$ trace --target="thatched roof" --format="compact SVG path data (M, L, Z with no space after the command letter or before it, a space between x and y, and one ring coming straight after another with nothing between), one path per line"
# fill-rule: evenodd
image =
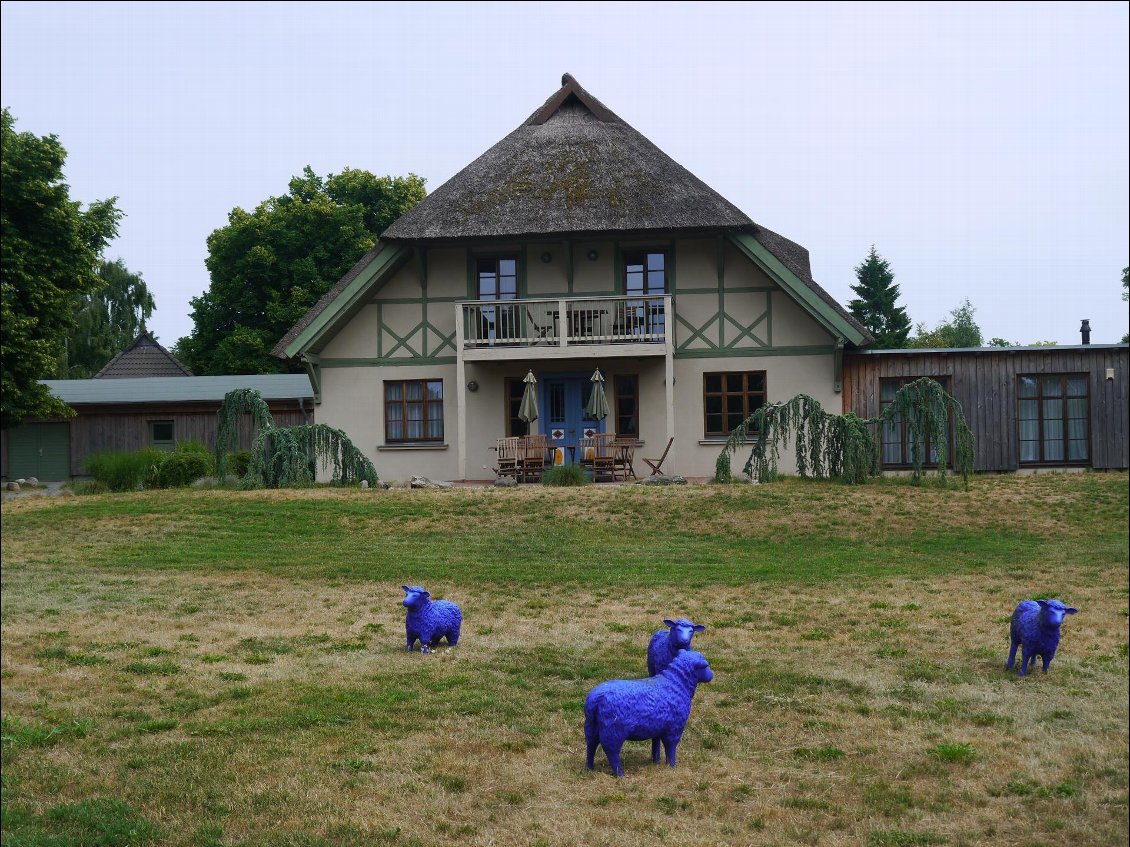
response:
M862 336L864 345L873 340L866 330L812 278L808 250L755 222L636 131L566 74L558 91L517 128L399 218L381 235L381 241L311 308L274 348L272 354L286 359L286 348L344 292L348 285L390 245L420 246L539 237L543 238L645 236L649 232L669 234L749 234L762 245L825 304Z
M525 122L420 202L382 233L382 240L432 243L466 239L641 232L708 232L749 230L754 224L747 216L627 124L566 74L558 91Z
M160 377L192 377L191 371L166 349L156 341L147 330L143 330L130 345L107 363L94 377L98 379L114 379Z

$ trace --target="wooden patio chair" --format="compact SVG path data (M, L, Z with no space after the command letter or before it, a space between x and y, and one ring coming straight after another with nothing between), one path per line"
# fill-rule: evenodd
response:
M497 466L493 469L499 477L509 476L518 477L519 467L520 437L515 437L498 438L496 442L497 460Z
M616 481L616 460L617 452L614 446L614 435L610 433L596 433L591 437L592 447L592 458L593 482L600 482L603 476L612 481Z
M615 459L615 467L622 480L637 479L634 469L634 452L636 444L636 437L615 437L613 444Z
M667 457L673 443L673 436L669 440L661 456L657 459L653 459L644 457L643 460L651 469L651 475L658 475L662 474L662 466Z
M544 473L548 448L548 437L544 434L532 434L521 437L518 455L518 476L520 481L540 481Z

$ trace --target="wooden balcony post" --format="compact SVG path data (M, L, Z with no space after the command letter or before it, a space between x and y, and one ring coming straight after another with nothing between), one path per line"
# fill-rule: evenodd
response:
M569 324L566 308L566 299L558 299L558 329L559 345L564 348L568 343L568 337L567 328Z

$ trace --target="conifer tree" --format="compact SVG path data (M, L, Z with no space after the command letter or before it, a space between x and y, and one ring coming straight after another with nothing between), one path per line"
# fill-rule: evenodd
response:
M900 294L899 287L895 283L888 261L881 257L873 245L866 259L854 269L859 282L851 288L858 297L849 303L849 311L875 337L875 347L881 349L905 348L911 329L911 323L905 308L897 305Z

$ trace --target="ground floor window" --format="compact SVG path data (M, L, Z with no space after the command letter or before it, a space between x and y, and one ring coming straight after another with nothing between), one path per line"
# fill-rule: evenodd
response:
M171 420L154 420L149 422L150 446L156 449L170 451L174 450L175 446L174 431L174 422Z
M525 391L525 383L523 377L506 378L507 428L507 436L511 437L518 436L524 436L530 433L531 428L530 424L519 417L519 413L523 396Z
M1089 420L1087 374L1040 374L1018 376L1018 412L1020 463L1086 463L1089 459Z
M726 437L755 411L766 404L766 371L747 372L704 373L703 377L704 397L704 433L706 437Z
M906 423L897 415L883 425L881 436L881 462L883 467L898 468L913 466L913 443L909 436ZM880 379L880 412L884 411L892 402L898 390L903 386L921 377L897 377ZM924 447L925 466L937 467L937 446L927 434ZM947 448L947 466L953 466L953 431L952 420L948 420L946 428ZM950 389L950 377L929 377L949 393Z
M616 434L623 436L633 436L638 438L639 432L639 384L638 375L631 374L615 375L614 380Z
M444 439L443 418L443 402L442 380L385 381L385 433L387 442L440 442Z

